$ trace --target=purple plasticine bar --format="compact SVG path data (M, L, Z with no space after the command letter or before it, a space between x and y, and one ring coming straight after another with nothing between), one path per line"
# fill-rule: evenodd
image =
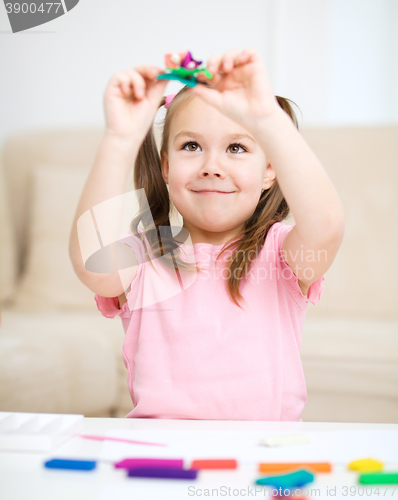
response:
M141 477L154 478L177 479L196 479L198 471L194 470L184 469L162 468L136 468L128 470L128 477Z
M126 469L156 467L160 468L164 468L183 469L184 465L184 461L181 459L164 459L142 458L128 458L120 461L114 464L114 468L122 468Z

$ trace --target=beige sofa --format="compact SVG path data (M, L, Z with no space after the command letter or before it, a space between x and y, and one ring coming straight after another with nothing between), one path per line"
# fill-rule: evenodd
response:
M120 318L106 319L97 310L93 294L74 275L68 254L68 241L72 220L83 185L93 162L102 133L101 129L61 129L14 134L4 143L1 154L0 186L0 411L81 413L87 416L125 416L132 408L121 351L124 334ZM304 421L398 422L398 222L398 127L324 128L303 130L303 135L318 155L337 189L345 206L346 228L343 244L330 270L326 274L325 289L318 305L308 304L301 351L308 391L308 402L302 417Z

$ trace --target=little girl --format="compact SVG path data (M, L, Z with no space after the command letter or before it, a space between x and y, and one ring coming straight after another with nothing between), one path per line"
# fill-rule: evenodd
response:
M344 230L344 215L341 201L325 170L297 130L297 121L288 100L274 95L262 60L254 49L234 50L210 58L207 67L214 78L198 77L203 83L192 88L185 86L174 96L162 96L168 81L156 78L163 70L148 64L114 74L105 92L106 129L77 210L70 241L70 255L77 275L94 293L98 308L106 318L121 317L125 333L123 357L128 373L128 385L134 408L126 417L200 419L299 421L307 399L305 381L300 358L301 336L308 302L318 303L323 288L324 274L331 265L341 244ZM92 207L124 193L130 170L134 164L134 188L139 195L140 212L131 223L130 230L111 245L116 272L89 266L83 260L76 229L78 218ZM155 114L161 105L167 106L159 156L152 129ZM182 216L183 228L170 227L170 219L173 205ZM290 211L294 214L295 226L283 223Z

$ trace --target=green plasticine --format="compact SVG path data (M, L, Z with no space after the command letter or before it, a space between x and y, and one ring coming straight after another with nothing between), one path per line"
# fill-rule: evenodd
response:
M158 79L162 79L175 80L179 81L185 84L190 87L195 87L198 82L195 77L191 77L190 79L187 79L175 74L169 73L165 73L167 74L161 74L157 76Z
M359 484L398 484L398 471L396 472L390 472L368 473L360 474L359 479Z
M205 76L210 79L214 76L209 72L207 68L197 68L193 70L187 70L187 69L183 67L177 68L172 68L166 67L167 69L171 71L171 73L176 74L184 78L190 77L198 73L203 72L204 72Z
M188 70L182 67L178 68L172 68L166 67L170 72L158 75L157 78L160 79L177 80L190 87L195 87L197 83L204 83L197 80L194 75L203 72L208 79L212 79L213 75L209 72L207 68L197 68L193 70Z

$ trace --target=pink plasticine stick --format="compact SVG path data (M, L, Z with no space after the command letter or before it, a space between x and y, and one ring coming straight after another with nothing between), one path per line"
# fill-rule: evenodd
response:
M134 444L144 445L165 446L169 446L165 444L154 443L150 442L137 441L128 439L121 438L109 437L96 435L78 434L74 434L79 437L97 440L109 440Z

